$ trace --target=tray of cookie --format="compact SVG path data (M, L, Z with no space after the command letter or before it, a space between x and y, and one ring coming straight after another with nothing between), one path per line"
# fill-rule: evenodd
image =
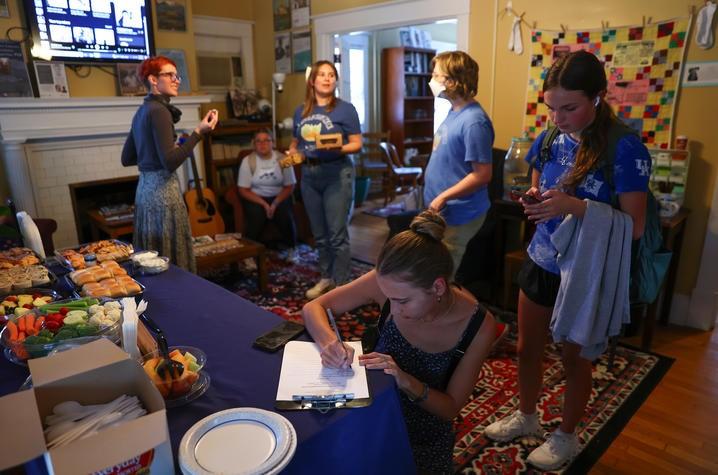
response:
M115 298L141 295L145 289L143 285L128 275L126 270L115 261L110 260L106 260L94 266L73 271L67 274L66 278L77 288L79 295L98 298L101 297L108 297Z
M0 251L0 269L9 269L15 267L24 267L37 264L40 264L40 260L36 253L31 249L24 247L15 247Z
M111 260L118 262L128 260L135 250L131 244L115 239L106 239L77 246L58 249L54 252L62 262L66 266L73 270L85 269L87 267L86 256L93 255L98 263Z
M15 266L10 268L0 269L0 294L7 294L13 291L19 291L33 287L50 287L57 279L53 272L43 265L37 264L25 266Z

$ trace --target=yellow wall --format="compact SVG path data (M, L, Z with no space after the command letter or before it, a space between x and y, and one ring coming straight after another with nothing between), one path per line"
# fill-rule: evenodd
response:
M193 6L193 14L198 15L221 17L251 21L254 20L255 11L254 0L196 0ZM273 3L270 1L266 0L259 3Z
M695 285L707 223L707 219L718 168L718 141L715 131L715 119L718 108L718 87L704 88L686 88L681 91L676 108L674 135L687 135L691 141L692 159L688 182L685 206L691 210L678 271L677 292L688 294ZM495 0L471 0L469 52L479 63L481 69L478 99L487 109L493 104L491 115L496 132L496 147L508 147L511 137L520 133L522 126L529 56L526 52L518 57L506 48L511 21L508 17L496 22ZM701 3L688 0L604 0L600 2L585 0L555 0L540 2L525 0L513 0L513 9L524 13L529 22L535 21L539 29L560 29L560 24L567 25L569 29L587 29L600 28L602 21L608 21L610 26L640 24L644 15L656 21L687 15L690 6ZM374 0L312 0L312 14L316 15L380 3ZM691 32L686 61L718 61L718 46L708 50L701 50L692 45L694 32ZM524 47L528 46L530 39L529 30L523 27ZM493 80L492 61L496 54L496 74ZM498 35L494 45L494 29ZM499 9L506 3L500 0Z

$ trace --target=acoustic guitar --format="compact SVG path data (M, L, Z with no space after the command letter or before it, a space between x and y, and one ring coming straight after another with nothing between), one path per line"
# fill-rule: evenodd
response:
M194 188L189 187L183 196L187 207L189 220L193 237L194 236L208 235L212 236L223 233L225 229L225 224L217 208L217 202L216 197L213 191L206 187L203 190L198 172L195 158L192 152L190 158L192 168Z

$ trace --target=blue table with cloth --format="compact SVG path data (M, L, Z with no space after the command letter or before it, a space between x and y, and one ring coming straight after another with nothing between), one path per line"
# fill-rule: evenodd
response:
M172 447L176 458L180 441L185 432L199 420L215 412L236 407L254 407L275 411L273 407L281 368L282 351L272 354L252 348L252 343L256 337L281 322L281 318L214 284L172 265L167 272L154 276L136 277L146 288L143 298L149 303L147 312L161 327L171 345L190 345L201 349L207 354L207 364L204 369L211 377L211 385L204 395L187 405L167 410ZM297 432L298 444L294 457L283 473L373 473L416 473L402 415L392 377L376 371L367 371L373 403L368 407L335 410L323 415L316 411L280 411L292 423ZM16 391L28 375L28 370L2 358L0 365L0 396Z

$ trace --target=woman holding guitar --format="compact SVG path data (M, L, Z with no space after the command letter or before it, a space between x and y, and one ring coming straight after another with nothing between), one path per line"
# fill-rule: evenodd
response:
M180 192L179 179L175 171L190 155L194 147L201 139L202 135L214 129L218 121L217 110L210 110L182 145L177 146L174 126L180 119L181 111L169 103L170 98L177 96L181 80L173 61L163 55L143 60L138 69L138 75L150 91L133 118L131 130L124 145L121 158L124 166L138 165L140 175L135 199L134 246L138 248L156 250L162 255L169 257L172 263L193 272L196 268L187 211Z
M305 102L296 109L294 116L294 135L288 154L302 153L306 159L302 167L301 193L319 253L320 281L306 292L307 298L313 299L350 279L350 249L348 229L348 219L354 191L354 165L348 154L360 152L362 142L361 129L357 112L353 105L335 97L338 75L335 65L328 61L318 61L312 67L306 85Z

